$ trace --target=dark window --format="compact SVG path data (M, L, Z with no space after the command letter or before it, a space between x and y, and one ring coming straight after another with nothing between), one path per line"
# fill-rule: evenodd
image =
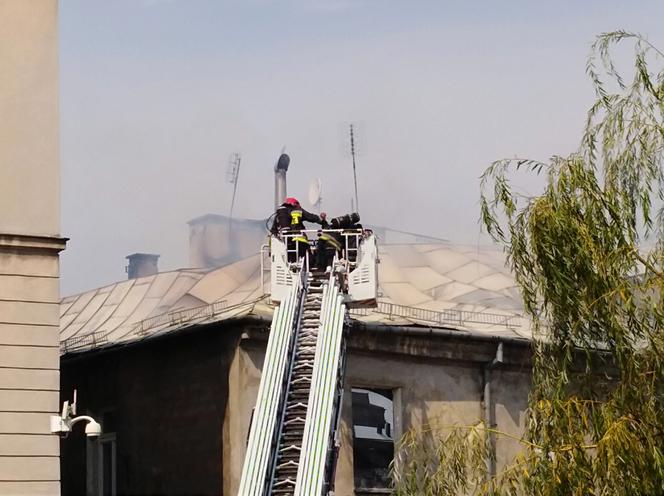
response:
M390 483L389 468L394 456L394 424L393 391L385 389L352 388L353 436L354 484L356 489L388 488Z
M116 417L116 410L106 410L97 415L100 421L102 428L102 433L98 438L92 439L88 439L87 458L87 483L88 487L87 491L89 495L98 496L116 496L117 492L116 486L117 470Z
M116 452L115 438L101 441L101 464L102 478L101 483L103 496L116 496L115 485L115 481L116 475L115 471L116 459Z

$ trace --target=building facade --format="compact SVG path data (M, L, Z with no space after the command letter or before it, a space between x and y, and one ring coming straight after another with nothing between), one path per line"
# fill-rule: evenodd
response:
M93 494L236 495L269 332L269 322L260 318L247 317L197 326L121 347L106 347L62 358L62 388L64 397L78 388L80 409L101 421L105 433L95 442L78 435L63 443L63 494ZM335 490L340 495L389 494L389 467L398 439L405 430L419 425L446 426L485 420L484 369L494 358L498 344L503 343L503 363L493 372L490 421L503 432L521 433L529 386L529 341L518 339L498 339L416 327L389 327L358 324L349 330L345 393L341 423L341 440ZM518 452L518 443L502 438L496 442L498 469Z
M50 433L49 415L59 413L59 253L65 246L65 240L60 237L59 213L58 56L57 0L1 0L0 5L0 320L0 494L36 494L53 495L60 494L59 437Z
M258 390L273 309L269 296L269 274L264 257L254 255L217 268L177 270L123 281L61 300L62 399L69 397L77 388L80 413L89 413L101 422L105 433L96 441L73 437L63 445L63 491L69 494L237 494L250 424ZM443 243L381 245L380 250L378 308L351 310L345 388L336 479L336 495L389 493L389 468L399 436L409 428L423 425L444 426L484 421L514 435L522 431L530 378L530 343L527 325L519 315L520 301L514 283L505 268L502 253ZM499 438L496 443L497 471L517 453L518 443Z

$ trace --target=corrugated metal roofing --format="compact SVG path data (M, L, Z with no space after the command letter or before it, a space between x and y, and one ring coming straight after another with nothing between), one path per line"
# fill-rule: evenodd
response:
M260 255L255 255L231 264L207 271L184 269L121 282L61 299L61 345L63 352L84 351L92 348L141 340L188 326L250 315L271 317L273 308L263 290L269 292L269 274L261 274ZM499 250L446 243L381 246L379 250L379 305L377 309L351 311L352 317L361 321L391 325L420 325L452 329L483 335L530 338L528 321L521 317L522 304L512 276L504 263L504 255Z

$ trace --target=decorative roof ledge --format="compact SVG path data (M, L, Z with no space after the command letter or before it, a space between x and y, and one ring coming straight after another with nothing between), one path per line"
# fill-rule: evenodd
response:
M52 252L56 254L65 249L68 238L64 238L56 236L28 235L22 234L0 233L0 251L21 252L33 251L46 252Z

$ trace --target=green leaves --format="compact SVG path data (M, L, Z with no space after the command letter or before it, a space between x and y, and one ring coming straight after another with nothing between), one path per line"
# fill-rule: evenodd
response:
M535 330L533 345L533 384L522 454L494 479L487 482L484 459L490 455L485 429L476 426L410 431L400 446L394 467L396 494L594 495L663 494L664 490L664 255L664 54L640 35L624 31L601 34L592 46L586 69L598 98L589 111L579 150L568 157L554 157L545 162L525 159L506 159L493 162L481 177L481 221L495 241L503 245ZM509 179L519 171L542 175L546 183L539 194L529 198L515 193ZM615 43L633 42L635 52L632 73L619 72L611 53Z
M425 425L408 431L398 443L392 469L396 495L441 495L476 494L485 483L483 475L478 468L483 466L488 455L487 434L484 424L479 423L471 426L447 426Z

